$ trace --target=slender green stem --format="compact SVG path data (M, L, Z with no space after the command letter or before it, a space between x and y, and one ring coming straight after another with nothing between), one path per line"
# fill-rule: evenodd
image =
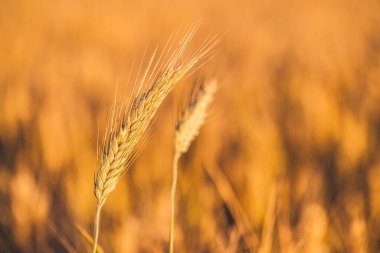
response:
M169 242L169 253L173 253L174 251L174 219L175 213L174 215L175 209L175 194L177 182L178 170L178 161L180 157L180 154L177 150L173 158L173 176L171 190L171 202L170 219L170 223Z
M100 202L97 207L94 223L94 240L93 249L93 253L96 253L97 251L97 247L99 232L99 227L100 217L101 207Z

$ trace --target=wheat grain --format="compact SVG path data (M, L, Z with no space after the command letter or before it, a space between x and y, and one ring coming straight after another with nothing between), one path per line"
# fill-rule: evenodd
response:
M215 37L205 42L195 54L189 59L183 63L179 62L182 60L184 52L196 29L195 26L183 39L179 45L166 62L163 60L165 49L153 67L155 56L155 52L140 82L140 90L142 86L148 87L142 94L135 97L130 105L121 104L114 107L112 114L101 149L101 155L99 164L99 168L94 180L94 193L98 201L98 204L95 218L94 239L94 247L93 252L96 252L96 248L99 231L99 222L101 209L110 193L115 189L118 182L127 169L133 159L136 146L146 131L158 108L177 82L182 78L202 60L208 57L216 42ZM168 47L167 51L171 50L172 44Z

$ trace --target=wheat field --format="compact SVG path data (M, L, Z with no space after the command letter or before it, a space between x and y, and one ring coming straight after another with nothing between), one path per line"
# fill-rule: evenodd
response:
M92 252L97 206L101 206L97 252L171 252L169 231L172 223L173 252L301 252L375 252L380 252L380 5L377 0L349 1L324 0L316 1L245 1L174 1L72 0L58 1L36 0L4 1L0 2L0 252ZM199 130L192 128L196 136L176 160L176 142L183 105L188 103L194 88L215 80L218 86ZM103 164L106 158L123 158L119 172ZM141 123L136 135L126 138L126 129L131 130L134 116ZM110 154L116 144L128 149L131 153ZM175 76L169 86L156 85L169 76ZM163 59L157 68L150 61L155 54L157 60L162 53ZM177 172L176 188L172 186L173 171ZM145 99L158 102L151 109ZM102 187L111 185L106 193ZM121 104L115 107L116 98Z

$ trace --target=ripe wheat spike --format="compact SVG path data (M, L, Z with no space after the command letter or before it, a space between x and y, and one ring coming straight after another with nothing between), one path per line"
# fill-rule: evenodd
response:
M199 132L200 128L204 122L207 114L207 108L212 101L217 88L216 81L213 80L205 86L201 85L193 97L188 103L183 111L182 110L181 116L176 125L175 134L175 153L173 159L173 176L171 190L171 201L170 220L169 243L169 252L174 253L174 223L175 201L175 195L178 173L178 161L181 155L187 152L188 148Z
M201 86L195 95L194 99L188 103L187 107L182 112L181 117L176 126L175 139L176 150L182 154L186 153L191 143L195 138L198 134L200 128L204 121L207 114L207 108L213 99L214 94L217 88L216 81L211 81L207 86Z
M141 94L137 94L130 104L123 103L117 106L114 106L101 149L99 160L99 167L94 180L94 193L98 201L98 204L95 218L94 245L93 252L95 253L98 238L100 213L101 209L110 193L115 189L118 182L128 168L134 157L136 146L143 136L160 105L176 83L191 71L200 66L210 55L217 41L216 37L206 40L196 53L188 59L184 60L184 52L193 36L196 29L196 26L186 34L177 47L173 50L173 44L168 42L160 56L156 60L156 50L150 60L148 66L139 83L139 88L145 91ZM165 56L169 58L164 61Z

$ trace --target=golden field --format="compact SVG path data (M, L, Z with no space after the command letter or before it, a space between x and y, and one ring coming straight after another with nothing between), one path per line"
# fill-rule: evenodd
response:
M183 32L196 23L201 23L186 52L189 56L210 36L217 35L219 40L214 57L177 85L161 106L134 162L109 197L102 211L99 242L105 252L168 252L170 195L176 115L192 84L202 79L217 79L219 88L200 134L180 160L176 201L174 252L380 252L380 2L373 0L269 1L214 1L93 1L1 0L0 5L0 252L91 252L91 245L78 230L83 229L91 235L97 201L94 195L94 179L97 169L97 137L104 134L107 117L114 98L116 87L127 95L130 72L134 76L140 61L145 66L156 47L161 48L173 33Z

